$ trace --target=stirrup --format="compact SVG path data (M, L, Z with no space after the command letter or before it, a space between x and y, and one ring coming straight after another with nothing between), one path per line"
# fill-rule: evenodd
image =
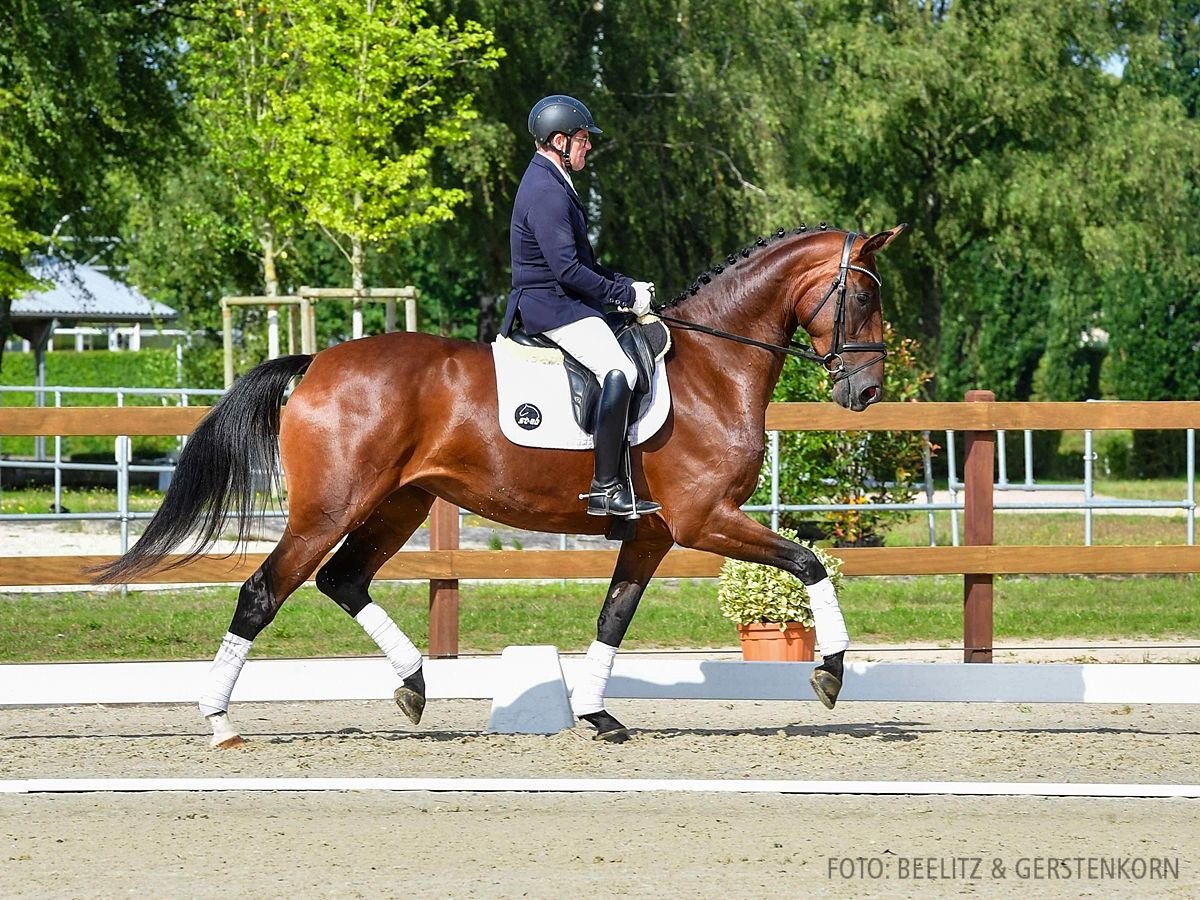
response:
M580 494L579 498L588 500L587 514L597 516L612 516L625 519L636 519L643 515L655 513L661 509L661 505L651 501L638 499L629 491L631 502L626 505L621 496L623 490L626 486L619 483L606 487L593 484L592 489L588 493Z

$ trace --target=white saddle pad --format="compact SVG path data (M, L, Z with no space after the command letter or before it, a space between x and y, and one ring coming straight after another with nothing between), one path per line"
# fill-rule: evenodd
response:
M560 350L521 345L498 335L492 347L497 383L499 424L505 437L521 446L558 449L592 449L594 439L579 427L573 415L569 385ZM629 440L632 446L646 441L663 426L670 408L670 396L665 365L660 361L655 370L651 390L651 400L644 415L629 427Z

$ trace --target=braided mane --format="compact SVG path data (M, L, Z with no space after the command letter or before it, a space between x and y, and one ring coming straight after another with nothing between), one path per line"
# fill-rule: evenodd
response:
M684 290L659 308L663 309L675 307L688 298L695 295L703 285L707 285L727 268L732 266L741 259L748 258L757 248L764 248L784 237L801 235L810 231L802 222L797 228L789 230L781 228L768 237L760 236L751 244L734 253L730 253L725 259L724 263L718 263L703 272ZM821 232L829 230L828 224L822 220L816 230Z

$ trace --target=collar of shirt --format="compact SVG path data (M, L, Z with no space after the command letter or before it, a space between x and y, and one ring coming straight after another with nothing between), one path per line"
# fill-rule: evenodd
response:
M579 197L577 190L574 185L569 172L559 159L552 157L547 154L539 152L537 155L546 160L546 163L554 169L564 180L575 196Z
M558 167L566 182L573 192L578 196L577 190L574 186L570 173L564 165L560 167Z

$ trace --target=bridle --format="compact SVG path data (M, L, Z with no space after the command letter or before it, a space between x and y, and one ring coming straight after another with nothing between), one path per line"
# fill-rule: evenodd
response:
M837 275L813 310L800 325L805 329L817 316L831 297L836 294L833 340L830 351L825 354L818 353L811 345L792 340L785 346L760 341L666 315L660 310L652 311L660 318L684 330L695 331L821 364L833 377L836 383L886 358L886 348L883 342L845 342L845 304L848 272L855 271L866 274L882 289L882 282L877 274L863 267L851 264L849 260L853 243L859 233L848 232L845 238ZM865 353L878 354L850 370L846 370L843 355L847 353Z

